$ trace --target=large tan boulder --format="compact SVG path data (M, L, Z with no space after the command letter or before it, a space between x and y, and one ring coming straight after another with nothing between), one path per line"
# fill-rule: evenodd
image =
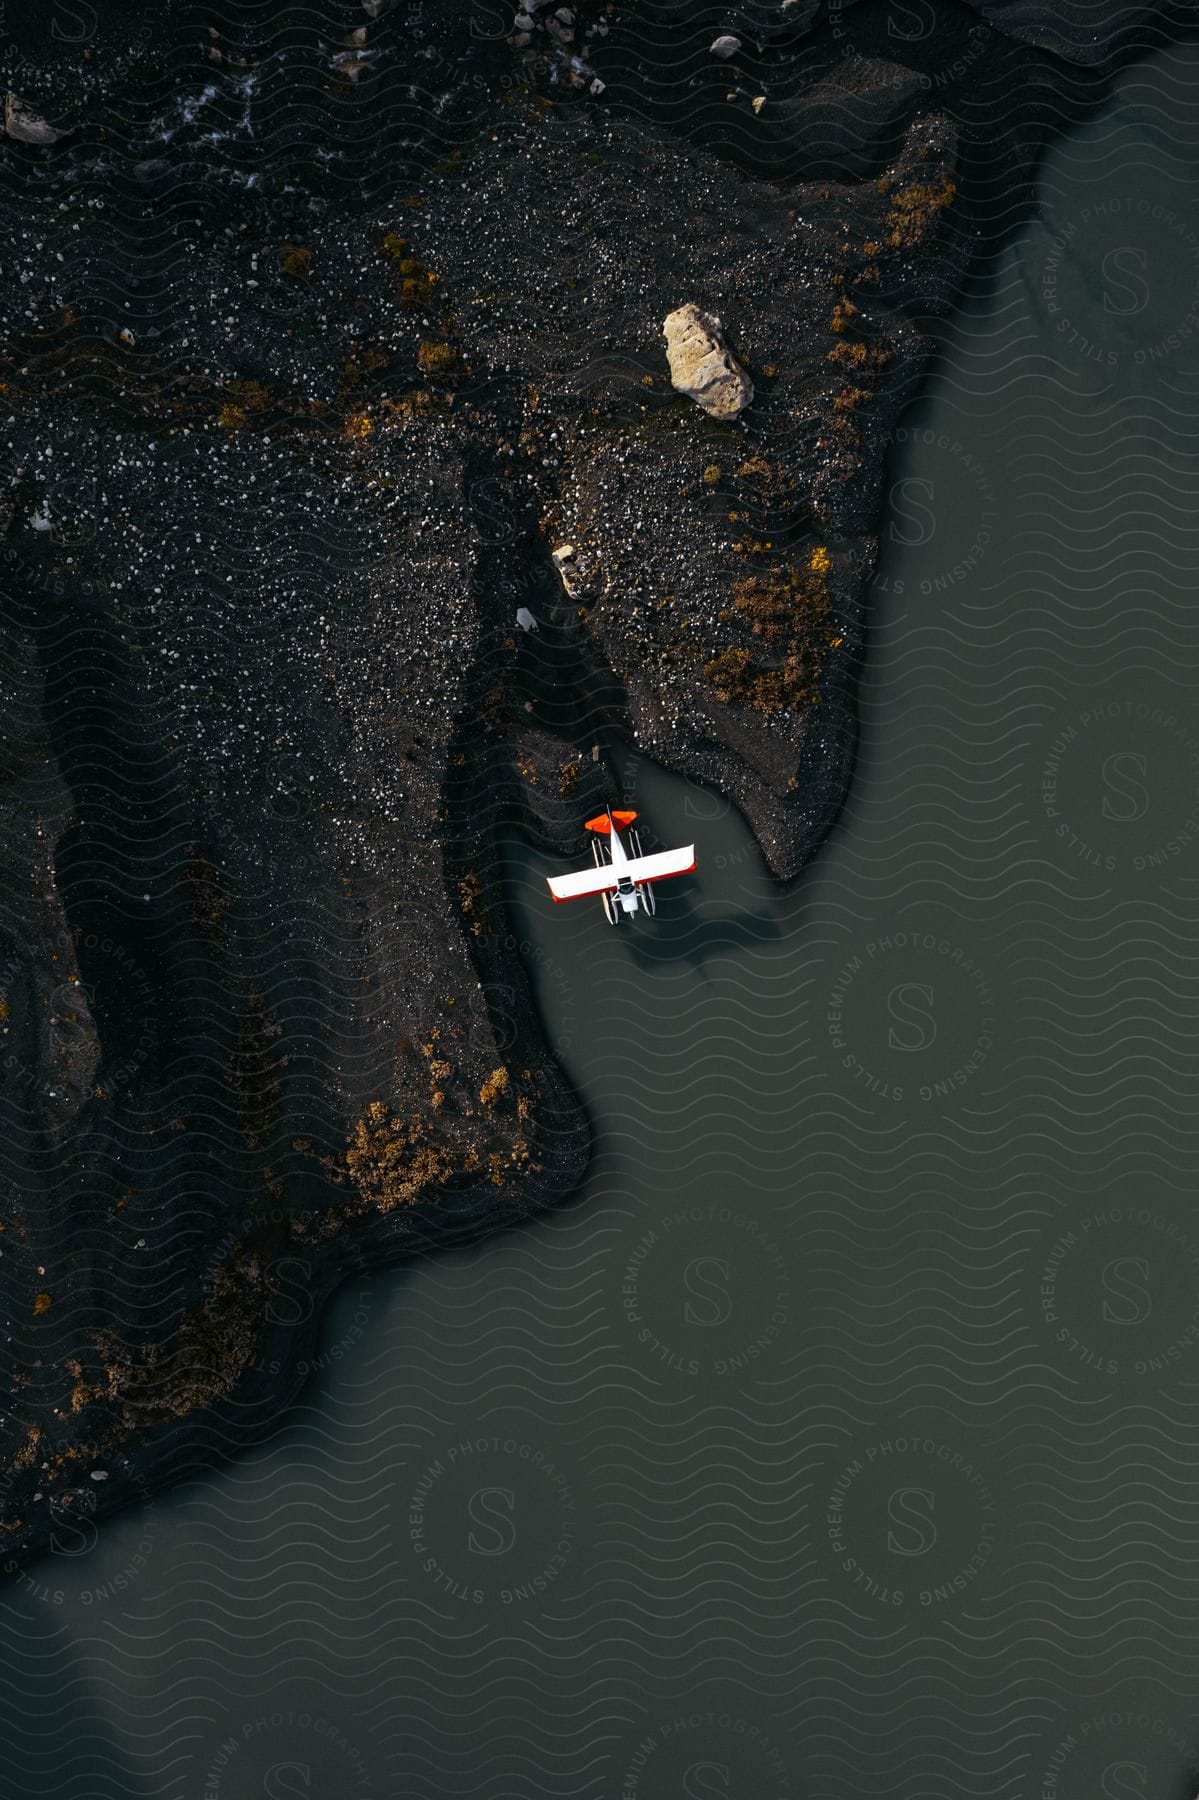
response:
M723 341L721 320L689 302L668 315L663 325L672 384L675 389L688 395L704 410L714 417L729 418L741 412L753 399L753 385L748 375L734 360Z

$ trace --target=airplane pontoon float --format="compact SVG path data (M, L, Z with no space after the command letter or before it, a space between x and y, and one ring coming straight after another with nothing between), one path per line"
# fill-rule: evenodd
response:
M632 828L637 817L636 811L608 809L605 814L584 822L587 830L595 834L591 842L595 868L546 879L555 902L599 894L608 923L615 925L642 910L651 917L657 909L653 886L656 881L695 870L695 845L645 856L638 832ZM628 850L622 838L622 832L628 836Z

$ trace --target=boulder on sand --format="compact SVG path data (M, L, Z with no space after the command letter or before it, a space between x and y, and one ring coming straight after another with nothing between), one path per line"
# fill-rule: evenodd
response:
M753 399L753 386L749 377L734 360L723 341L721 320L689 302L668 315L663 324L672 384L675 389L688 395L704 410L716 418L730 418L740 413Z

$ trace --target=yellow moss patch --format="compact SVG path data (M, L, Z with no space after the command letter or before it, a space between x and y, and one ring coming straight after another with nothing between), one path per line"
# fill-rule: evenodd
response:
M827 359L842 368L862 372L876 372L886 367L892 356L892 348L885 341L877 341L868 345L861 342L838 342L827 354Z
M444 376L455 372L460 368L461 360L458 350L445 341L425 340L418 346L417 361L421 372L427 376Z
M400 297L405 305L415 309L429 301L439 280L439 276L411 254L407 239L390 232L382 239L381 253L396 268Z
M831 603L825 579L833 563L826 545L813 548L804 565L780 564L740 579L733 583L733 615L743 620L775 660L768 664L757 662L743 646L732 646L704 665L704 674L722 701L752 706L764 714L813 702L825 652L831 641L824 621Z
M887 217L888 243L892 248L912 249L922 242L939 217L955 198L957 185L945 174L938 185L914 183L893 195Z
M453 1155L448 1145L433 1136L428 1126L415 1119L405 1121L392 1114L383 1102L372 1102L364 1118L358 1121L350 1138L346 1154L346 1170L361 1196L384 1213L416 1202L427 1189L448 1179L453 1171Z
M507 1091L509 1084L509 1077L507 1069L501 1066L493 1070L480 1089L480 1101L486 1105L492 1105Z
M489 932L491 928L489 912L485 901L483 885L477 871L469 870L459 881L458 886L463 911L469 922L472 934L477 937Z

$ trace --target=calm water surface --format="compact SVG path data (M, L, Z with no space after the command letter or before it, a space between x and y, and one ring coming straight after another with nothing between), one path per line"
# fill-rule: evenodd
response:
M663 897L656 925L612 932L596 908L547 905L541 859L510 845L511 893L552 1042L589 1106L598 1143L591 1180L575 1202L518 1234L347 1290L330 1312L307 1401L267 1448L106 1527L99 1547L65 1542L3 1606L10 1696L6 1757L20 1791L111 1797L604 1796L982 1796L1183 1800L1198 1778L1199 1228L1194 1208L1199 764L1195 630L1199 216L1193 179L1199 60L1193 48L1147 64L1123 80L1110 114L1057 149L1043 176L1042 212L967 300L928 398L898 433L876 593L859 768L844 820L814 866L785 894L769 879L743 823L718 797L632 761L629 791L661 838L695 837L701 874Z

